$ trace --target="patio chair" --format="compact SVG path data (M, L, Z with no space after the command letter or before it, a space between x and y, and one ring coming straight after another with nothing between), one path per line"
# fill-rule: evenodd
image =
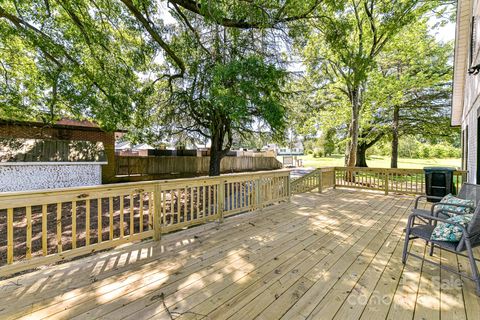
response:
M444 208L438 209L438 206L444 204L440 202L433 205L430 211L424 210L414 209L408 220L407 224L404 247L402 258L402 263L405 264L409 255L430 263L474 281L476 285L477 296L480 296L480 277L476 261L478 261L473 254L473 248L480 245L480 205L478 205L480 198L480 185L469 184L465 183L462 188L459 194L460 198L473 200L477 205L471 221L465 226L447 220L448 216L447 213L459 214L458 213ZM466 274L424 258L408 251L409 240L422 239L426 241L427 245L431 242L431 248L430 255L432 255L434 246L468 258L471 266L472 276ZM432 233L435 227L438 222L447 223L459 227L463 232L462 238L457 242L439 241L431 240ZM414 223L419 220L423 223ZM461 206L459 205L447 204L454 206ZM416 202L416 208L418 203L418 198ZM467 255L463 254L465 250Z
M480 200L480 189L479 185L468 183L463 183L461 188L457 196L455 197L466 200L471 200L475 203L478 203ZM440 212L436 209L441 205L444 205L444 203L438 202L434 204L430 210L426 210L418 209L420 199L425 199L427 198L437 200L442 200L442 197L430 196L422 195L417 197L415 201L414 212L420 212L425 213L438 211L437 212L441 218L449 218L449 215ZM466 207L466 206L458 204L446 204L449 206Z

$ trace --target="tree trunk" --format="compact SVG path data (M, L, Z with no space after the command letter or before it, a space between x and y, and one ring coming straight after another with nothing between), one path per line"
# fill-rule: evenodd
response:
M394 107L394 113L392 127L392 145L391 164L391 168L398 168L398 158L399 136L399 122L400 114L399 116L400 111L398 107Z
M223 157L223 141L224 137L218 132L212 132L211 146L210 151L209 176L219 176L221 173L221 161Z
M358 144L356 156L356 161L355 166L358 167L368 167L366 160L366 152L368 148L368 147L365 143L362 143Z
M360 105L361 106L359 89L354 89L351 94L352 115L351 122L349 128L348 137L349 139L347 145L345 164L348 167L353 167L356 163L356 159L358 144L359 129Z

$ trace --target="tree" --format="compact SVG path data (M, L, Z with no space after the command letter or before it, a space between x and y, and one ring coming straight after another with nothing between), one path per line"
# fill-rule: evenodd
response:
M371 72L366 88L365 106L361 126L356 165L361 167L366 166L366 151L386 136L391 139L392 151L392 160L391 167L396 169L398 161L398 147L399 139L402 135L419 134L426 136L451 136L455 131L448 126L451 88L451 76L452 68L450 64L451 59L452 45L440 43L430 34L426 19L421 19L409 28L400 33L389 43L378 57L377 67Z
M154 139L162 135L174 135L185 134L195 140L209 140L211 144L210 151L210 176L219 175L221 159L228 153L235 140L250 140L253 134L268 134L272 136L282 136L285 128L285 111L282 90L287 74L276 62L275 54L269 54L269 38L261 32L254 30L245 30L229 29L206 22L198 18L188 17L189 25L179 24L176 28L176 36L171 39L171 44L185 64L185 72L181 79L172 82L167 78L158 81L154 88L159 97L147 103L146 114L141 117L141 121L148 119L149 124L146 128L155 128L155 132L147 133ZM192 30L202 30L203 36L193 32Z
M323 138L323 147L325 156L330 156L334 153L335 149L335 145L336 131L334 128L330 128L332 129L327 130Z
M177 21L191 27L194 19L202 19L213 24L232 28L247 29L285 28L287 23L315 18L316 9L322 4L323 0L268 1L254 0L249 2L174 0L165 1L143 0L78 0L74 1L56 0L30 2L8 0L0 3L0 62L1 98L2 116L10 118L34 118L47 113L53 116L68 113L76 117L93 117L104 127L112 129L117 126L128 126L136 110L152 92L152 88L158 79L167 78L171 81L182 78L186 70L185 63L170 41L173 37L171 29L164 21L173 13ZM198 30L191 28L192 34L199 36ZM16 56L19 51L23 53L21 57Z
M261 57L251 56L244 58L240 58L224 63L218 63L198 71L203 73L202 78L197 74L196 82L184 89L179 88L175 90L170 100L171 108L165 107L164 119L172 123L170 132L181 131L187 131L195 136L199 134L211 140L210 164L209 175L215 176L220 174L220 162L232 146L234 134L240 135L252 132L257 121L263 121L273 133L283 133L285 113L279 93L285 74L282 70L278 70L274 65L264 63Z
M315 22L311 29L311 35L305 39L301 38L300 44L306 46L302 53L305 58L309 73L320 81L321 95L343 95L350 109L350 116L345 164L350 167L355 165L358 145L361 116L369 74L374 69L378 55L382 52L385 46L406 26L412 23L428 10L436 5L435 1L428 2L417 0L390 1L386 0L377 1L373 0L355 0L347 2L341 2L330 5L325 15L329 17Z
M80 0L75 2L61 1L22 2L8 1L0 4L0 24L1 40L0 55L2 63L2 94L0 102L3 110L9 110L5 117L32 118L49 116L45 122L67 113L76 117L94 117L103 127L110 129L129 123L130 117L135 107L142 99L140 72L145 69L145 64L152 51L148 43L134 27L117 3L100 3ZM19 58L18 52L23 53Z
M9 90L1 102L10 106L4 109L6 116L23 115L43 115L47 109L53 118L64 112L80 117L92 117L104 127L112 129L118 126L131 127L132 134L145 139L152 136L147 127L170 129L170 133L189 132L212 140L212 157L211 174L218 174L221 159L231 146L234 135L244 135L253 131L252 127L259 122L273 135L282 131L285 111L280 101L280 90L286 74L274 58L280 54L275 38L286 37L287 25L302 20L317 19L317 10L326 0L263 1L255 0L246 2L173 0L167 1L139 0L75 0L40 1L33 5L11 1L0 4L0 25L2 38L17 47L0 53L7 63L3 65L5 87ZM30 64L31 69L16 73L15 52L23 47L27 51L25 64ZM32 78L38 79L36 87L28 88ZM165 22L170 15L175 21L172 25ZM245 50L237 50L236 46L245 46ZM12 102L18 102L16 106L11 107Z

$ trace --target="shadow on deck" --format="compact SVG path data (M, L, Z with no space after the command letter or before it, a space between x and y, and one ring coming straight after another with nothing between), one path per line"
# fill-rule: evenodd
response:
M409 196L385 196L379 193L345 190L331 190L323 194L309 193L293 197L292 202L269 207L261 211L241 215L227 219L222 224L212 223L164 236L160 242L146 241L56 266L52 266L0 282L0 319L24 317L35 319L50 318L103 319L281 319L438 319L442 318L477 319L480 312L480 299L476 297L473 283L411 258L405 267L401 262L404 229L414 198ZM439 262L469 272L468 260L437 249L434 259ZM420 255L425 255L423 242L413 242L412 251Z

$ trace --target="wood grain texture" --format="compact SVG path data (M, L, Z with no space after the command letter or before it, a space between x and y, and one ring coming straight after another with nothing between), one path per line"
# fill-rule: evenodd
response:
M400 263L406 219L413 205L414 197L405 195L386 196L380 192L341 189L293 196L291 201L268 207L261 210L228 218L221 224L209 224L165 235L160 242L146 241L23 275L0 282L0 298L3 303L0 318L139 319L296 319L477 319L480 308L480 302L470 282L411 258L405 266ZM469 269L467 261L437 249L433 259L449 266L463 270ZM425 255L424 241L414 241L411 251Z

